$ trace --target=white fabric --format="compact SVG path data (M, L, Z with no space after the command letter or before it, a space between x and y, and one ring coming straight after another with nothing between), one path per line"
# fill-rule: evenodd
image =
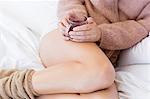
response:
M13 17L15 19L25 26L31 28L34 32L39 33L46 33L56 28L58 22L56 13L57 11L57 4L58 0L41 0L37 1L29 0L25 1L20 0L16 1L8 1L2 0L4 1L0 1L0 12L2 11L9 16Z
M121 52L119 62L118 60L118 65L121 66L125 66L139 64L150 64L150 36L147 37L133 47L128 49Z
M51 0L43 1L45 0L41 1L0 1L0 68L18 68L22 69L27 68L33 68L38 70L42 68L43 68L40 61L38 54L38 50L39 40L42 34L43 35L49 32L57 27L57 22L58 24L56 12L57 8L57 4L58 0Z
M36 33L33 32L26 27L21 24L15 20L12 19L8 16L7 16L1 12L0 15L0 51L1 49L0 53L1 57L0 58L0 68L6 68L4 69L15 68L22 69L29 68L33 68L38 70L43 68L42 64L41 64L38 52L38 48L40 35Z
M148 36L140 42L131 48L123 51L121 53L120 58L118 62L118 67L116 70L116 82L118 89L120 99L150 99L150 36Z
M150 99L150 63L148 66L148 64L146 65L135 65L125 66L117 69L116 72L116 83L118 88L119 98L120 99Z

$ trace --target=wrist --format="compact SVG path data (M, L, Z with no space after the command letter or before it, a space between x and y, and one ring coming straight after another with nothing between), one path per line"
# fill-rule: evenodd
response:
M99 37L98 41L100 42L101 40L102 34L99 28Z
M99 46L101 42L101 40L102 34L100 29L98 27L98 35L99 33L98 40L96 42L97 45Z
M100 32L99 36L100 34L99 40L98 41L100 46L102 34L99 28L99 34Z

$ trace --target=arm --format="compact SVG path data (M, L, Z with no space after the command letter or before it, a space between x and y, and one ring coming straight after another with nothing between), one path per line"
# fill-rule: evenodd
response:
M103 24L99 25L99 30L100 28L101 34L100 45L98 45L102 48L110 50L116 50L125 49L131 47L140 41L145 37L147 36L149 31L150 31L150 13L149 8L150 10L150 4L148 4L143 10L137 19L138 20L132 20L121 22L109 24Z
M77 12L83 15L83 16L87 16L87 12L85 6L83 4L83 0L59 0L58 5L58 9L57 14L59 19L63 18L66 14L67 15L68 12L73 11Z

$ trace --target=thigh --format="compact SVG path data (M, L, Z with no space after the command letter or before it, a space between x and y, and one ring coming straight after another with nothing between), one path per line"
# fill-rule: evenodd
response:
M107 89L91 93L87 94L80 94L82 95L74 94L62 94L48 95L44 95L37 98L38 99L118 99L118 95L115 84L112 85L112 86Z
M110 63L110 61L108 59L98 46L94 43L78 43L69 41L65 41L63 38L62 34L57 29L47 34L41 41L40 46L40 51L39 49L41 59L44 65L46 66L50 66L52 65L61 63L71 61L77 61L82 62L86 64L105 64L105 62Z

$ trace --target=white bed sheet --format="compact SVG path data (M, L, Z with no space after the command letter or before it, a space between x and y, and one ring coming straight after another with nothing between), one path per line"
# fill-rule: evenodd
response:
M18 68L22 69L27 68L33 68L38 70L42 68L43 68L40 61L38 54L38 46L41 35L43 35L48 32L49 32L57 27L57 22L58 24L56 12L57 8L57 1L59 0L51 0L49 1L8 1L0 1L0 68Z
M40 34L38 34L32 31L15 20L14 20L10 17L6 15L1 12L0 15L0 51L0 68L10 69L11 68L16 68L20 69L31 68L38 69L42 67L38 53L38 48L40 36Z
M123 66L117 69L116 72L116 84L118 89L119 97L121 99L150 99L150 64L141 64L139 65L133 65Z

